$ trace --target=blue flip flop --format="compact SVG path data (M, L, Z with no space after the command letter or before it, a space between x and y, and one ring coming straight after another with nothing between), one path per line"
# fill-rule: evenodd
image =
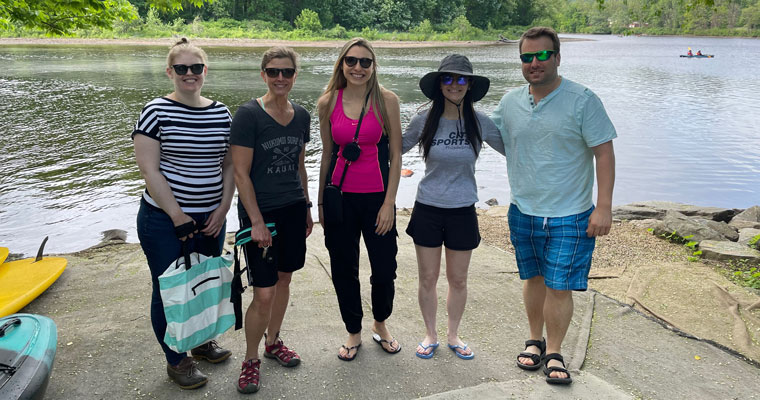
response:
M474 358L474 352L472 352L468 355L461 354L457 349L465 350L469 347L466 343L464 346L454 345L448 344L448 346L456 355L458 357L465 360L470 360Z
M422 341L418 344L422 347L423 351L427 351L430 347L433 350L429 353L421 353L418 351L415 353L417 357L424 359L429 359L433 357L436 349L439 347L439 343L440 342L432 343L426 346L422 344Z

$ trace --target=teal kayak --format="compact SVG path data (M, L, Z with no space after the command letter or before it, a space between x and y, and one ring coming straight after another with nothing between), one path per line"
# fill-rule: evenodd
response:
M57 347L57 329L55 323L49 318L43 316L31 314L14 314L0 319L0 399L6 400L25 399L43 399L52 369Z

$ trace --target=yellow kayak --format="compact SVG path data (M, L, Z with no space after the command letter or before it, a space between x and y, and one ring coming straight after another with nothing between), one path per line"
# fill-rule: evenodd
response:
M57 280L64 270L67 264L67 259L59 257L43 257L39 254L37 258L29 258L15 261L5 262L0 265L0 318L15 313L35 299ZM4 260L5 256L0 257ZM7 254L7 248L4 252Z
M2 264L5 260L9 254L9 249L4 247L0 247L0 264Z

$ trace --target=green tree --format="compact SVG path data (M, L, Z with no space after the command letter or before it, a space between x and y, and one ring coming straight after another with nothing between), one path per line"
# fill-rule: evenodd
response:
M401 30L405 31L409 29L412 23L412 19L410 11L402 1L396 0L378 0L375 2L378 11L377 16L380 27L387 30Z
M375 12L372 1L368 0L336 0L336 4L333 10L334 18L334 22L352 30L360 30L365 27L373 25L375 21Z
M94 27L111 28L115 20L131 20L137 18L136 8L128 0L86 0L68 1L46 0L0 0L0 28L7 29L13 24L18 24L28 28L37 29L42 29L52 35L61 35L69 33L73 30ZM199 7L214 0L149 0L148 4L156 9L165 11L172 10L181 10L184 3Z
M521 0L466 0L467 16L473 25L485 30L489 25L496 27L502 27L517 24L516 20L520 18L518 14L518 7Z
M755 29L760 28L760 2L742 10L741 15L742 22L745 26L751 30Z
M306 31L314 33L321 32L322 28L318 13L309 9L303 9L298 17L296 18L295 23L296 28Z

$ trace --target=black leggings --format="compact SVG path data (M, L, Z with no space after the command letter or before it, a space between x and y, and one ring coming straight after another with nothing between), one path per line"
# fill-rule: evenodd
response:
M330 255L332 279L336 291L342 318L349 333L358 333L362 330L361 321L363 316L360 292L359 271L359 241L363 234L369 258L372 274L370 278L373 317L376 321L382 322L391 316L395 291L394 281L396 277L397 232L395 224L391 230L382 236L375 234L375 222L386 193L343 193L343 224L328 225L324 227L325 243Z

